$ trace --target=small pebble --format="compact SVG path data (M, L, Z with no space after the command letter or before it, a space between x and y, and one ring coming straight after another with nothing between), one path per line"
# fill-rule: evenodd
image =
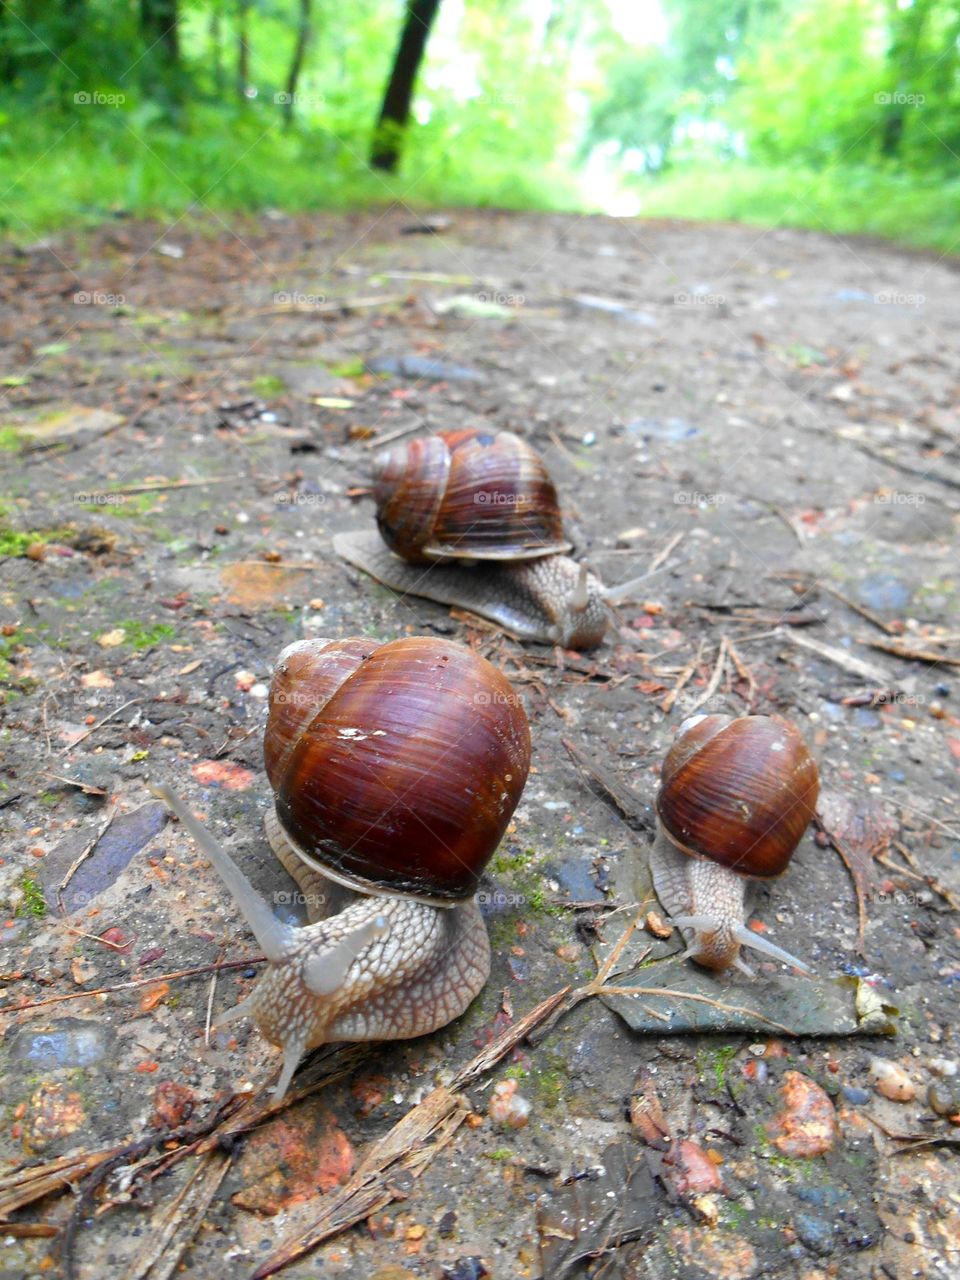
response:
M960 1088L940 1082L934 1082L929 1085L927 1092L927 1100L931 1108L938 1116L952 1116L960 1114Z
M895 1062L881 1058L874 1058L870 1065L871 1080L876 1091L890 1100L898 1102L909 1102L915 1097L916 1091L913 1082L907 1072Z
M932 1074L942 1078L952 1078L958 1075L958 1064L956 1060L941 1058L934 1058L929 1061L928 1066Z
M872 1096L868 1090L854 1086L844 1085L841 1090L844 1100L853 1105L864 1105L869 1102Z
M528 1124L531 1108L529 1101L517 1093L517 1081L508 1079L497 1082L494 1086L487 1110L491 1120L501 1129L520 1129Z

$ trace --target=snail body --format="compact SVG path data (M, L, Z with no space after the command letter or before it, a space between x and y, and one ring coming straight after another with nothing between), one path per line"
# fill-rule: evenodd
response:
M555 487L539 454L513 433L466 430L419 438L379 455L374 464L378 533L339 533L332 539L336 553L394 591L464 608L495 622L522 638L577 648L593 648L601 642L611 620L609 605L628 596L636 581L610 591L593 572L570 557Z
M657 834L650 855L651 874L659 900L688 943L685 956L714 971L734 967L751 974L739 952L746 946L807 971L807 965L746 927L746 896L751 883L782 875L814 814L819 788L818 769L797 728L781 717L707 715L687 720L664 761L656 804Z
M490 965L489 939L474 895L481 873L497 846L521 795L529 768L530 740L526 716L508 681L484 659L451 642L415 637L380 645L360 639L303 641L282 651L271 687L264 760L274 796L265 823L270 846L304 893L310 924L300 929L280 923L223 849L169 789L157 789L223 877L270 963L251 994L219 1021L250 1015L266 1038L283 1050L283 1067L274 1097L283 1097L303 1053L326 1042L414 1038L443 1026L465 1010L486 982Z

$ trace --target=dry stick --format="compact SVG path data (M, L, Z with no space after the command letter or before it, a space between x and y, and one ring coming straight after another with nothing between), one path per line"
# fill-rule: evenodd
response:
M800 547L805 547L805 542L801 529L796 524L793 519L788 513L778 506L774 505L768 508L790 531L796 539Z
M891 635L899 634L897 627L886 622L874 613L835 588L820 581L817 585L876 627Z
M672 689L665 695L660 704L660 709L665 715L671 711L677 698L689 680L693 675L700 663L704 641L702 637L699 642L696 656L680 673Z
M71 865L65 875L56 888L56 899L61 915L67 914L62 897L63 891L79 868L93 852L114 821L117 811L117 806L111 812L97 834L87 843Z
M8 1014L17 1013L58 1003L110 994L120 990L137 988L162 982L204 974L216 971L248 967L264 963L266 958L260 954L249 959L219 962L116 984L112 986L54 996L41 1000L17 1005L11 1004L0 1006L0 1014Z
M211 486L222 483L235 482L236 476L225 476L206 479L185 480L151 483L143 483L120 487L107 491L93 491L86 495L91 501L108 498L117 495L133 495L142 493L166 491L180 489Z
M206 1132L228 1110L242 1103L244 1095L234 1095L217 1105L209 1115L199 1122L181 1126L165 1134L159 1130L108 1153L103 1153L100 1161L82 1181L58 1243L57 1250L61 1259L66 1280L77 1280L77 1266L74 1246L81 1222L92 1213L96 1193L117 1166L128 1163L165 1141L191 1140L199 1132Z
M878 667L841 650L792 631L777 628L776 634L781 638L788 641L795 646L809 651L854 675L866 680L885 686L892 682L888 672Z
M721 638L715 665L709 681L702 694L691 705L688 714L692 716L701 706L712 698L723 676L728 648L728 640L725 633Z
M859 643L866 644L873 648L889 653L902 659L929 663L933 664L960 667L960 657L955 657L939 654L931 650L913 648L904 642L884 641L874 639L857 637ZM928 643L937 643L931 639Z
M751 669L743 660L735 648L733 642L727 637L727 651L735 666L740 677L746 681L748 686L748 706L752 709L756 693L756 682Z
M72 742L61 749L60 755L74 748L91 735L101 727L130 706L139 703L144 699L137 697L126 702L103 718Z
M948 487L960 489L960 478L939 474L933 470L911 465L889 456L861 440L839 433L834 433L837 438L866 454L870 457L892 468L904 473L940 483Z
M290 570L309 570L313 571L327 568L328 566L319 562L293 562L258 560L243 560L223 565L222 569L227 569L240 566L254 566L268 568Z
M675 548L682 540L685 536L686 530L681 530L671 538L664 548L654 556L649 565L647 571L647 575L651 574L664 563Z
M368 450L376 448L419 430L424 424L418 421L417 423L397 428L382 435L377 436L371 440L365 442L362 447Z
M931 888L947 902L953 910L960 910L960 902L954 894L934 877L922 873L913 854L901 842L894 840L892 844L908 863L913 871L885 862L884 864L894 870L920 880Z
M201 1159L197 1168L178 1193L171 1205L167 1206L151 1236L138 1244L137 1259L125 1273L122 1280L143 1280L149 1274L151 1280L167 1280L178 1264L183 1253L193 1240L202 1222L203 1217L230 1167L232 1155L211 1152ZM183 1229L179 1241L173 1243L181 1225Z
M403 1116L384 1137L374 1143L350 1179L341 1188L325 1197L316 1220L303 1233L285 1243L258 1268L251 1280L261 1280L314 1249L323 1241L351 1227L405 1194L393 1181L395 1174L404 1170L417 1177L452 1138L467 1115L467 1103L458 1092L497 1063L565 998L570 988L564 988L547 998L479 1053L446 1086L439 1087Z
M81 790L86 794L105 796L109 794L107 790L89 785L77 779L74 779L47 771L42 771L42 776L49 778L70 786Z

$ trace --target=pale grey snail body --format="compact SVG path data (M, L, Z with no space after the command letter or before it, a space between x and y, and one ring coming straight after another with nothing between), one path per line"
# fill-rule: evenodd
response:
M599 645L613 620L611 605L630 596L641 578L611 590L595 574L569 556L555 488L538 453L512 433L469 430L419 438L379 456L374 465L378 532L338 533L332 541L337 555L401 595L420 597L467 610L492 621L522 639L585 649Z
M529 766L530 738L525 713L509 682L484 659L451 642L416 637L380 645L360 638L297 643L281 653L273 683L264 755L274 801L265 821L270 847L304 893L310 924L298 929L279 922L227 853L168 788L157 789L216 868L258 940L269 964L251 994L219 1021L252 1017L267 1040L283 1049L283 1066L274 1097L283 1097L304 1052L330 1042L405 1039L435 1030L462 1014L486 982L490 966L490 945L475 896L479 875L496 848L523 790Z

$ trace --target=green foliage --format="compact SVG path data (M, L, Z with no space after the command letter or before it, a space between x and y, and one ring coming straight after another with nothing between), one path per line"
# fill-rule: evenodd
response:
M16 911L16 917L29 917L42 918L46 912L46 905L42 888L32 876L25 874L21 879L20 885L23 895Z
M358 0L335 11L315 0L314 29L287 127L284 94L300 16L300 0L179 0L176 44L163 35L172 0L145 0L119 7L109 0L20 0L0 10L0 164L6 176L0 230L21 243L57 227L96 223L121 213L165 218L281 207L293 211L366 205L484 205L537 209L593 208L612 198L639 196L643 213L729 217L874 232L949 249L957 238L955 158L960 152L960 0L715 0L663 0L666 39L628 43L615 27L624 10L603 0L555 0L547 6L490 0L443 4L421 70L397 176L370 171L366 161L403 14L398 0ZM238 84L240 30L248 47L247 85Z

